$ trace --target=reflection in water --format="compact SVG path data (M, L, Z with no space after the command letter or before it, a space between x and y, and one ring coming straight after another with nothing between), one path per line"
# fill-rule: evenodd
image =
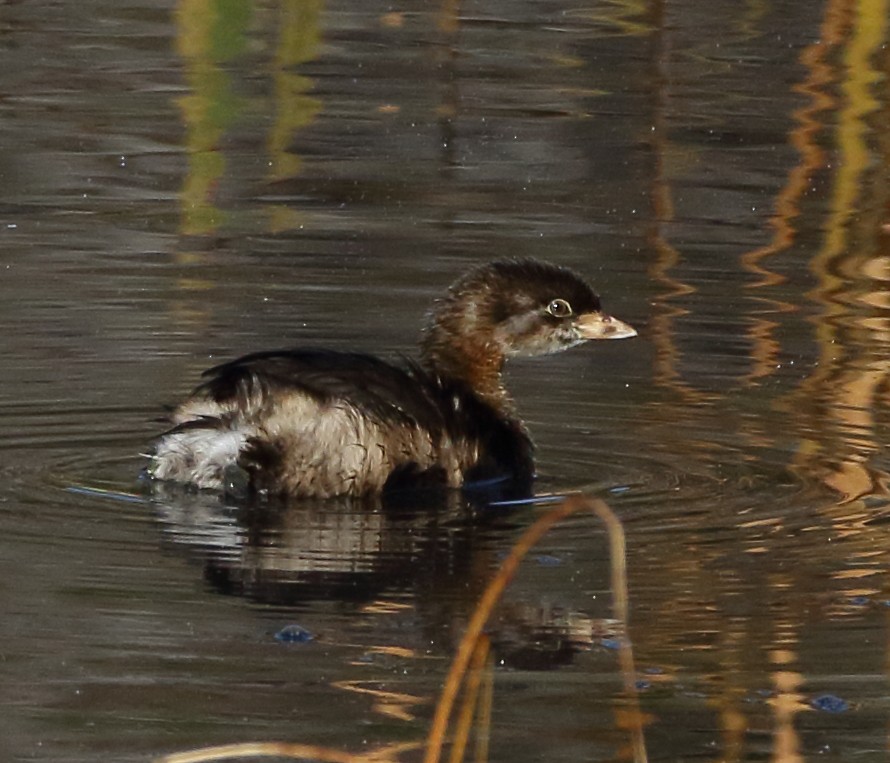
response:
M650 12L650 5L644 0L609 0L609 2L599 5L592 9L572 9L568 13L577 17L587 18L595 22L602 23L605 29L615 29L626 35L640 36L652 33L653 27L647 21L647 17Z
M794 356L775 337L798 330L797 308L787 297L775 298L768 294L779 291L796 296L785 287L789 276L763 267L763 259L791 251L797 240L795 222L803 213L799 204L812 187L817 171L831 169L833 197L820 248L809 262L820 283L813 293L826 311L816 328L821 355L814 371L800 382L785 373L761 402L787 410L790 398L806 442L789 465L797 474L823 481L844 496L853 497L879 490L883 475L871 475L865 463L879 446L863 438L874 428L870 410L879 402L887 371L878 349L885 344L884 326L863 315L863 305L883 306L885 277L875 278L875 232L880 226L881 204L864 201L862 189L875 187L867 169L881 166L866 139L867 122L878 106L876 87L882 80L874 66L887 39L886 2L863 3L849 25L838 0L826 4L821 40L805 48L799 58L807 75L799 88L811 101L794 113L797 124L789 133L789 143L798 150L799 158L777 198L773 242L740 255L741 268L756 275L747 315L750 367L735 378L742 386L760 385L765 377L778 375ZM653 414L664 421L690 415L687 406L721 406L724 395L697 390L693 375L683 371L677 340L681 319L693 311L677 305L701 292L698 287L677 277L681 256L662 231L675 219L677 211L671 200L669 165L663 157L672 150L668 143L669 124L662 113L667 102L664 95L657 111L653 145L657 168L653 204L658 220L651 239L659 257L651 275L669 289L662 297L650 330L657 348L656 367L660 383L675 391L685 410L671 413L660 404ZM837 98L842 104L831 165L825 166L829 153L817 143L817 136L828 131L817 120L830 114ZM778 445L775 433L765 432L753 418L739 422L748 440L760 448ZM831 430L838 430L845 446L856 452L835 467L817 463L816 454L822 451L836 460L838 452ZM655 53L663 89L670 89L669 45L662 43ZM826 58L836 47L842 49L842 71L832 70ZM840 83L838 97L828 91L830 83ZM825 429L826 412L835 423ZM787 390L787 382L794 382L798 390ZM670 34L661 24L660 37ZM862 205L873 212L863 216Z
M177 12L177 48L184 61L190 93L178 99L187 129L186 145L189 167L181 197L183 210L182 230L186 235L212 232L219 227L225 218L214 202L227 167L222 142L225 132L235 121L246 105L235 92L231 76L223 64L244 53L247 44L246 31L252 6L250 0L225 1L221 0L181 0Z
M517 400L538 439L544 484L609 491L627 527L634 650L648 747L658 759L883 761L886 757L888 494L890 213L887 0L678 4L625 1L578 9L543 1L385 5L181 0L174 15L158 3L88 1L84 4L5 3L0 58L2 288L0 559L4 572L1 676L7 757L40 760L147 760L166 750L249 739L312 739L379 751L392 739L422 736L455 644L494 568L538 508L480 519L460 501L364 510L341 504L247 513L203 496L159 497L155 509L112 498L131 492L138 451L157 427L149 421L213 355L306 342L395 353L416 339L400 316L422 314L432 293L472 259L538 254L583 269L644 327L635 352L517 366ZM615 656L601 528L579 520L555 535L520 571L490 632L496 654L491 722L494 760L629 760ZM292 622L318 635L310 645L282 644L273 635ZM839 695L834 715L813 701L822 694Z
M818 281L812 295L823 311L817 330L820 352L818 366L793 397L793 407L805 415L809 431L802 433L802 444L794 468L808 471L849 501L876 491L887 478L883 472L873 474L867 463L880 447L875 439L874 411L881 400L881 390L886 386L890 363L886 362L887 332L882 324L875 325L862 308L885 302L886 280L869 278L870 265L883 253L875 250L875 233L880 223L880 205L866 199L863 190L873 185L868 176L875 166L875 156L866 139L867 120L878 111L875 87L882 79L874 67L887 40L889 3L879 2L860 3L850 25L849 38L841 60L841 101L835 135L834 168L829 215L824 227L824 238L810 265Z
M441 137L442 152L439 173L443 178L450 178L460 166L457 149L457 136L455 126L460 116L459 78L456 70L459 54L460 30L460 12L463 4L461 0L442 0L437 22L437 26L443 37L438 52L441 86L441 101L437 108L437 114Z
M373 598L385 590L411 589L424 609L441 596L442 587L464 591L458 599L446 599L445 620L440 624L425 617L425 627L432 634L460 620L461 641L432 724L425 759L436 762L461 681L466 678L466 702L457 727L467 732L491 641L508 648L495 654L499 662L527 670L551 669L569 662L573 653L591 648L595 637L609 635L616 643L624 690L616 700L617 727L630 735L635 763L647 761L643 729L647 718L640 712L634 662L627 628L629 608L624 530L616 515L603 502L574 495L538 519L513 546L489 583L487 562L481 570L478 557L491 554L479 534L489 523L484 515L473 516L457 491L440 495L442 503L396 517L386 517L384 507L351 500L259 505L227 508L211 495L172 490L167 498L155 496L166 531L175 542L200 550L209 579L221 592L244 594L268 604L292 606L312 598ZM507 601L498 606L507 584L515 575L520 562L553 525L581 511L591 512L604 523L609 539L613 634L584 616L566 614L562 608ZM333 688L373 697L375 712L403 722L416 719L412 708L424 702L421 697L379 688L374 682L349 680L332 683ZM489 689L479 733L487 746L491 697ZM379 645L370 651L383 655L416 656L403 648ZM459 730L451 760L460 760L465 738Z
M431 650L448 656L478 614L469 615L485 599L493 554L489 539L492 528L505 524L506 517L497 517L490 506L480 516L458 491L442 493L408 511L405 506L373 506L364 500L306 501L227 508L217 497L172 489L166 499L157 493L154 500L167 538L202 561L206 580L220 593L246 596L265 605L293 608L327 600L359 603L367 615L421 618L424 639L413 649L381 642L365 653L412 661L429 658ZM576 654L589 651L598 640L617 637L626 693L618 699L619 725L633 737L636 763L646 762L630 646L626 635L627 601L624 540L618 520L604 505L611 533L619 533L613 545L614 584L621 587L615 603L616 619L608 624L562 606L552 592L543 602L508 593L492 618L493 599L483 613L489 623L484 643L494 642L499 665L522 670L550 670L570 664ZM373 712L398 721L413 721L426 698L382 687L378 680L349 679L331 682L334 689L371 698ZM471 691L459 726L468 730L476 694ZM409 592L416 603L414 608L392 600ZM481 741L490 726L490 713L475 732ZM475 686L483 667L470 669L470 683ZM579 499L563 513L585 507ZM553 524L549 513L538 522Z
M181 232L189 236L216 232L227 218L217 202L225 186L239 181L237 164L227 160L236 142L226 140L226 133L237 127L240 119L253 118L259 101L238 96L239 84L233 76L233 63L248 54L253 38L249 25L255 14L251 0L181 0L176 16L178 27L178 50L185 63L189 94L178 99L187 131L186 142L189 166L181 196L183 211ZM290 178L300 172L300 158L290 150L295 133L313 123L322 107L321 100L308 95L313 80L295 71L296 67L316 57L319 49L322 0L281 0L271 17L277 42L271 64L272 69L271 108L275 115L267 136L268 167L267 180L278 181ZM269 231L278 232L298 227L301 217L294 209L275 204L269 210Z
M795 726L795 719L798 714L808 709L804 701L806 697L800 692L806 680L799 672L789 669L789 665L796 661L796 654L787 648L771 650L770 658L776 667L772 675L775 693L770 702L775 712L775 727L773 731L773 760L779 763L801 763L804 759L801 753L801 741ZM779 633L776 641L787 641L790 634Z
M290 150L295 133L313 122L322 108L322 101L307 94L312 86L312 80L296 71L295 67L312 59L317 55L320 42L320 21L323 4L322 0L283 0L278 10L281 17L278 46L274 57L274 99L275 117L268 139L269 163L270 167L268 175L270 182L294 177L300 170L300 158ZM269 230L274 233L299 227L301 216L298 210L286 205L272 205L268 211L270 217Z
M661 592L658 613L636 637L643 655L668 666L671 649L701 652L721 684L708 701L718 713L727 761L744 758L746 729L764 723L772 726L772 759L784 763L803 760L798 718L806 706L806 665L802 664L800 641L810 617L804 607L786 603L786 592L802 587L811 567L797 574L781 571L783 550L798 538L827 533L847 544L833 553L868 576L886 575L886 554L877 550L867 508L849 504L855 497L885 493L886 474L867 463L879 451L873 413L886 383L883 324L862 316L863 305L884 308L884 276L872 236L880 222L857 214L863 190L877 185L867 172L875 165L864 127L876 107L876 54L886 39L886 27L875 19L887 10L879 3L861 4L859 16L848 17L844 0L830 0L825 6L820 40L801 48L800 105L793 110L786 143L797 155L775 194L769 243L746 247L732 242L734 259L722 267L743 288L742 298L720 306L732 313L723 323L737 326L743 341L716 348L715 359L735 364L718 372L692 357L708 355L709 345L687 329L694 320L707 331L712 290L707 271L670 239L688 223L686 208L673 189L699 168L698 157L672 139L678 122L694 121L681 112L684 81L675 71L675 26L665 20L666 7L657 3L652 148L652 280L662 287L647 334L656 347L653 380L676 397L651 405L645 416L651 443L720 472L715 485L730 485L742 494L722 501L735 533L713 543L715 528L691 526L676 548L652 541L656 569L671 570L671 581ZM303 506L269 514L211 520L228 540L213 547L204 531L190 532L194 509L177 518L171 502L164 517L175 543L200 547L207 578L216 589L275 606L292 606L333 596L386 609L392 593L412 592L427 634L456 631L483 588L492 551L477 520L469 520L462 505L444 505L405 515ZM608 625L576 608L520 599L505 605L493 642L516 667L552 667L574 659L608 633ZM283 155L293 132L311 123L322 104L306 94L311 81L288 68L314 57L318 6L306 5L291 42L278 53L278 92L293 98L270 137L271 179L286 181L300 170L296 157ZM460 113L460 3L444 3L438 22L447 43L439 50L443 95L437 111L444 153L442 178L456 178L455 125ZM808 483L826 483L848 503L834 508L833 527L789 516L778 507L784 495L796 507L816 505L787 475L766 477L752 457L756 452ZM814 369L792 367L809 328L797 264L807 262L818 279L814 294L824 313L815 320L821 356ZM772 668L768 720L751 700L751 646L766 653ZM377 692L380 713L413 718L415 696L345 681L342 689ZM770 606L768 622L735 600L741 590L756 591ZM737 27L741 39L756 39L764 10L753 8ZM697 432L725 430L731 391L748 398L732 411L726 439L698 440ZM828 219L821 224L821 208L809 200L822 183L832 186ZM841 105L835 146L827 146L827 123ZM850 595L873 596L880 588L860 584L847 588ZM769 411L788 417L789 427L776 427ZM822 245L812 257L813 229L821 236ZM681 681L667 667L664 684ZM403 17L387 22L401 28Z
M653 165L651 199L653 210L652 220L647 237L656 257L649 268L649 276L665 290L656 300L650 322L650 336L656 350L653 375L656 383L676 393L686 407L704 402L708 397L682 378L675 338L674 322L688 314L689 310L672 305L673 301L696 293L695 287L683 282L670 274L680 261L680 252L670 243L664 229L674 221L675 212L667 170L667 156L669 155L667 113L670 79L670 57L669 30L665 28L665 3L655 3L656 25L653 59L655 94L651 142Z
M753 289L779 287L786 278L765 266L764 260L790 250L796 239L795 221L801 214L800 202L810 191L816 173L825 164L825 153L816 140L823 127L818 118L825 118L836 103L827 89L832 80L833 71L826 61L828 53L841 40L842 0L834 0L826 4L819 39L803 49L799 58L805 73L804 81L793 89L805 96L809 102L791 113L796 124L789 132L789 143L799 153L799 161L789 170L787 182L777 196L774 215L770 219L774 237L767 245L754 249L742 255L742 265L758 279L748 286ZM750 331L754 362L745 383L750 384L774 373L781 365L781 346L775 335L781 324L777 321L754 314ZM797 309L793 304L774 298L763 298L767 313L781 313Z
M220 594L245 596L255 602L277 607L296 607L324 599L355 603L367 613L411 615L391 600L410 591L424 615L424 630L433 645L447 654L484 586L495 558L491 540L495 528L510 528L510 517L489 507L479 512L460 492L450 491L384 505L372 505L366 500L308 500L232 506L213 495L154 485L154 502L166 539L202 563L205 580ZM570 662L573 654L590 649L595 640L611 636L611 627L552 599L544 603L508 598L498 615L492 637L502 648L498 653L503 663L541 670ZM394 646L377 647L391 653Z
M869 199L877 184L873 173L887 167L886 157L879 157L869 127L880 104L878 89L887 78L877 69L887 47L890 6L884 1L858 3L851 16L848 2L835 0L826 4L820 40L803 49L800 58L806 76L798 89L809 101L795 112L789 142L800 154L776 200L772 242L740 254L741 269L756 276L747 304L749 368L734 377L723 373L724 391L710 394L697 387L695 374L682 368L682 318L693 313L699 286L681 278L682 255L666 235L678 217L670 188L682 177L671 178L670 120L663 115L671 99L662 94L657 102L652 146L655 153L653 248L658 258L650 273L665 287L650 327L657 348L655 380L677 394L678 406L653 405L652 422L689 421L696 413L704 422L710 408L724 408L733 381L763 398L757 405L788 417L789 430L752 416L738 419L739 433L755 450L787 452L788 469L808 483L823 483L841 497L841 504L822 509L832 521L827 527L806 527L804 531L826 533L828 542L844 539L842 568L835 575L849 580L848 596L867 598L879 595L882 585L863 585L863 579L887 577L886 534L874 524L886 516L887 472L871 463L886 454L875 418L885 403L890 365L885 359L888 340L886 321L868 313L887 306L885 264L887 239L877 236L888 199ZM806 612L784 603L785 592L805 585L802 576L776 572L756 576L778 608L771 611L775 630L759 638L774 665L771 705L774 715L772 760L792 763L803 760L798 715L806 709L806 666L800 664L798 645L809 618ZM734 634L731 602L720 600L718 589L701 595L730 623L713 623L724 634L720 673L727 683L718 704L725 735L724 760L743 759L742 731L750 725L749 712L737 703L745 686L733 684L743 665L744 636ZM780 255L807 263L818 278L813 294L822 312L813 322L820 353L814 369L788 374L801 339L798 312L809 308L799 297L799 274L782 262ZM778 515L740 524L741 533L767 531L745 551L762 557L767 570L787 534L796 535L792 518ZM665 555L664 567L683 578L700 579L712 568L728 574L729 555L704 553L693 560ZM671 89L669 30L661 20L655 59L662 93ZM831 191L826 218L814 224L811 205L802 205L824 179L828 175ZM677 452L690 453L696 449L679 431L661 426L652 440L673 442ZM821 244L812 253L811 236L801 239L799 229L820 231ZM839 119L832 147L826 147L830 118ZM668 598L665 610L679 611L692 604ZM712 453L715 464L730 455ZM763 383L767 376L777 380L767 388ZM793 433L800 443L784 442ZM656 634L642 635L647 645Z

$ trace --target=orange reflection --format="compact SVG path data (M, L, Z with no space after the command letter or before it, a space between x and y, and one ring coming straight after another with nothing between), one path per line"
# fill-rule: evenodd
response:
M826 6L818 40L803 50L799 58L808 73L804 81L791 89L808 97L810 102L791 113L797 125L789 132L789 142L800 154L800 162L792 168L786 183L776 199L775 212L769 221L774 230L772 242L743 255L741 260L748 270L761 278L748 286L753 288L781 283L780 276L764 268L760 261L787 248L794 242L796 231L793 222L800 214L799 201L808 191L814 172L825 164L825 153L814 140L825 124L816 117L836 107L834 99L826 90L835 77L832 68L826 61L829 52L843 41L844 22L847 0L831 0Z
M410 721L416 719L410 709L425 702L424 698L405 693L395 692L373 687L374 681L349 680L331 683L333 687L360 694L370 695L373 699L372 709L380 714L397 720Z
M680 360L675 341L674 322L689 312L672 304L672 300L695 292L695 288L674 278L671 273L680 260L680 254L663 232L663 227L672 221L675 211L669 183L664 170L668 129L665 116L668 84L669 46L665 39L667 33L664 17L664 3L656 2L653 9L656 44L653 59L656 70L656 103L654 111L651 141L653 148L654 169L651 194L653 209L652 224L646 235L657 257L648 270L648 277L665 288L653 308L649 334L655 348L654 382L677 393L685 403L701 402L708 397L684 381L679 370Z
M860 0L842 21L840 11L834 13L837 28L845 21L850 24L850 38L843 50L844 75L840 88L844 99L838 112L832 193L822 244L810 264L818 283L810 296L823 308L815 327L821 355L815 371L801 384L790 405L802 415L806 426L793 468L818 478L847 501L879 491L886 477L870 468L871 456L881 448L876 436L874 416L890 377L890 361L886 360L890 337L882 321L876 323L863 313L869 307L886 303L888 272L880 264L885 256L875 250L880 219L872 214L864 231L861 224L864 191L874 170L874 154L868 138L868 120L880 106L873 89L883 76L875 69L875 62L887 40L889 0Z

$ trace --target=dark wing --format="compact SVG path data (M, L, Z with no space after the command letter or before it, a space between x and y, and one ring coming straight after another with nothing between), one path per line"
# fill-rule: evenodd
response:
M435 432L442 430L442 413L429 389L430 381L422 371L411 367L401 368L369 355L317 349L295 349L254 353L214 367L204 372L205 381L195 391L223 404L237 399L248 390L259 388L273 400L275 393L299 390L321 402L344 401L378 420L402 424L414 424Z

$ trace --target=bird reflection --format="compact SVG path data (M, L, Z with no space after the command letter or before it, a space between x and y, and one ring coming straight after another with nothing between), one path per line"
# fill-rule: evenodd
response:
M153 495L164 537L172 548L201 563L204 580L214 592L278 608L304 608L318 601L337 601L363 608L381 598L407 596L414 604L415 639L445 654L450 653L498 560L496 540L517 531L517 514L491 504L497 486L486 485L484 491L414 491L373 499L243 501L169 485L154 485ZM545 601L529 600L508 594L492 623L491 639L500 662L525 669L547 669L572 662L574 656L609 635L609 627L589 613L578 612L551 596Z

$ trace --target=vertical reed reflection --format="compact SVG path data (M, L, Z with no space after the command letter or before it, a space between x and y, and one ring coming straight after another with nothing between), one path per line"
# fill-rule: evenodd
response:
M722 737L721 759L727 763L734 763L743 759L745 738L748 727L747 715L743 707L744 695L747 689L739 679L743 658L742 653L745 641L744 629L737 618L727 618L723 628L721 648L721 673L724 678L724 686L719 696L711 703L717 709Z
M222 135L244 109L244 101L235 94L231 77L222 64L242 54L246 47L246 29L251 13L252 4L247 0L181 0L175 12L177 27L177 49L184 61L189 94L178 99L186 127L186 149L188 160L188 170L181 194L182 216L181 231L187 235L203 234L216 230L225 216L215 204L216 191L227 166L220 145Z
M233 63L248 53L250 25L255 5L249 0L182 0L176 11L177 48L184 61L189 94L178 99L186 129L188 169L181 193L182 217L181 232L186 235L205 235L217 232L228 218L217 202L222 184L232 179L223 138L241 118L249 116L247 106L261 103L236 94L238 87L230 69ZM295 134L315 121L322 108L321 100L310 95L313 81L296 70L298 66L316 57L320 46L320 25L324 0L280 0L272 17L278 21L271 31L276 41L271 63L272 99L268 109L275 113L266 138L268 157L266 178L271 181L285 180L299 174L301 159L291 149ZM295 228L300 224L301 214L292 208L274 205L267 209L269 229L273 232Z
M876 65L887 40L888 0L829 0L825 6L819 40L804 49L799 58L806 75L794 89L809 100L792 114L794 122L787 139L799 157L778 194L770 222L773 234L768 244L740 255L741 268L752 276L746 318L750 363L748 372L737 378L738 386L751 386L782 368L782 355L797 354L782 346L779 335L792 329L788 316L805 306L797 291L785 285L786 277L766 263L796 245L802 198L810 192L816 172L830 168L831 193L821 246L808 263L818 282L810 297L821 306L821 315L814 321L819 360L815 370L789 395L776 386L771 404L791 414L803 444L791 464L798 474L816 478L849 499L879 490L884 477L868 466L871 456L879 450L873 411L887 385L886 346L890 340L888 321L866 315L867 309L888 307L886 264L879 250L883 211L880 204L866 198L865 189L880 188L875 139L869 123L881 103L875 88L884 80ZM653 117L653 182L651 194L655 214L649 242L657 256L649 275L666 289L656 302L649 334L656 347L655 382L675 393L683 415L666 412L662 403L653 414L656 418L688 420L703 404L712 406L734 387L730 381L722 391L709 394L698 389L683 375L677 321L689 311L670 303L696 293L696 287L675 275L683 257L664 232L676 218L670 181L663 170L670 151L666 110L670 97L670 31L664 17L665 6L658 2L654 7L656 33L653 56L657 94ZM765 430L755 416L741 422L742 433L758 448L776 446L779 432ZM823 123L836 113L838 122L832 151L819 144L830 134ZM773 296L781 286L788 297ZM822 462L829 452L835 464Z
M294 70L296 66L317 57L321 38L320 23L324 0L281 0L279 10L280 19L278 44L273 62L274 102L275 118L268 137L269 167L268 177L272 181L284 180L296 176L300 169L302 159L290 149L296 131L313 123L322 109L322 101L308 94L313 84L312 79ZM271 233L297 228L303 215L291 207L273 204L268 210Z
M825 155L816 138L824 129L823 119L835 106L835 99L827 90L833 79L833 70L826 61L827 55L842 39L844 0L828 0L821 25L819 39L804 49L799 58L806 72L805 81L791 89L808 97L809 102L794 111L792 117L797 124L789 131L789 142L798 152L800 160L791 170L786 183L778 195L774 212L769 222L773 230L772 240L766 245L741 255L742 266L757 278L748 288L767 288L781 284L785 278L766 267L764 260L788 249L794 244L797 234L795 220L801 215L800 202L810 187L815 173L825 165ZM760 317L754 313L750 331L754 364L746 381L750 383L773 373L779 365L780 344L775 338L775 332L781 325L779 321ZM797 309L794 305L782 300L763 298L769 313L782 313Z
M459 115L460 97L456 68L459 54L460 14L463 0L443 0L439 13L437 26L442 36L440 46L436 53L442 89L442 97L437 113L441 136L441 159L440 176L451 177L459 163L457 156L455 123Z
M666 115L670 79L669 66L671 52L670 31L665 22L665 4L663 0L655 0L652 6L653 28L653 79L655 90L651 143L654 163L651 194L654 215L646 237L657 256L648 271L650 277L666 289L654 303L649 333L655 347L654 382L677 393L684 405L703 401L707 396L683 380L679 367L679 352L676 346L674 322L689 311L671 304L672 300L694 293L696 288L675 278L671 274L680 260L680 253L670 242L662 229L673 221L675 211L669 182L666 177L664 168L667 151L668 131Z
M849 38L843 50L840 91L843 97L838 110L829 212L821 245L809 264L818 281L810 296L821 308L815 331L820 358L816 369L790 398L789 406L806 425L793 464L795 469L820 480L849 501L878 490L886 477L869 466L870 457L881 448L876 436L875 410L887 385L890 362L885 359L889 335L885 321L874 321L867 316L868 306L888 304L886 275L880 263L876 232L880 223L880 209L865 196L876 168L874 150L870 144L869 121L880 105L874 90L882 75L874 68L882 47L887 41L888 0L862 0L851 9Z
M777 614L773 639L774 646L769 653L769 658L774 668L771 676L773 684L774 695L770 702L774 716L773 743L773 760L777 763L803 763L802 746L799 732L795 726L796 715L808 709L802 691L805 679L799 670L792 669L798 659L797 651L793 647L797 644L798 615L783 620ZM781 576L775 581L777 589L787 585L790 581Z
M793 89L807 99L793 114L787 141L799 154L775 200L769 243L739 255L747 276L745 310L751 349L748 370L709 399L684 377L677 324L685 310L671 303L695 293L697 288L677 275L684 256L667 238L676 214L667 167L671 151L666 113L670 96L671 32L658 2L653 61L657 86L652 139L654 169L651 193L655 214L649 240L656 257L649 274L662 288L649 329L657 350L654 381L683 403L653 406L653 416L681 422L698 432L690 402L706 406L727 400L734 381L751 391L764 411L778 410L782 417L754 415L739 419L739 437L755 447L781 451L795 473L826 486L843 499L820 509L828 520L805 527L838 545L825 555L843 568L831 577L850 580L848 595L876 596L887 570L886 538L874 521L887 506L866 499L887 495L888 477L877 456L886 456L886 431L879 430L890 387L890 290L890 247L888 206L887 51L890 4L885 0L828 0L824 8L819 40L803 49L799 58L805 76ZM697 645L706 649L708 627L722 635L718 647L722 690L715 702L724 732L720 760L742 760L746 733L757 721L755 709L740 699L750 688L748 644L767 652L771 666L772 759L780 763L798 763L804 759L800 714L808 708L804 693L808 670L800 662L798 643L812 614L787 593L807 585L803 572L776 573L778 549L799 518L766 509L749 521L734 518L739 547L708 545L707 532L693 531L683 544L684 555L665 550L661 562L679 582L655 619L669 623L676 611L696 611ZM719 583L708 579L715 569L723 576L738 571L740 580L755 578L769 614L739 611L726 594L736 592L741 582ZM805 376L778 373L786 359L804 357L799 314L813 307L818 309L804 335L818 346L818 361ZM642 635L641 654L689 634L676 621L663 632ZM828 184L827 215L806 217L805 198L818 210L822 183ZM809 267L817 285L807 296L801 272ZM810 249L805 233L818 241L815 255ZM694 446L680 442L683 454L694 454ZM745 556L760 563L748 570ZM767 376L776 377L769 387L762 383ZM772 631L759 627L772 620Z

